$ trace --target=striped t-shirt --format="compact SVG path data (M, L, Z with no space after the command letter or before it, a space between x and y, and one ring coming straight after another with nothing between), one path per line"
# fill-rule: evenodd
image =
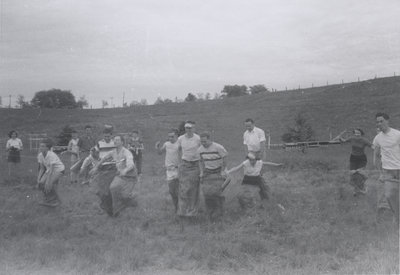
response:
M222 165L223 160L222 160L226 155L227 157L227 152L225 148L221 145L217 143L213 142L212 142L210 146L206 148L202 144L197 151L199 157L204 163L205 168L208 169L213 170L221 167Z

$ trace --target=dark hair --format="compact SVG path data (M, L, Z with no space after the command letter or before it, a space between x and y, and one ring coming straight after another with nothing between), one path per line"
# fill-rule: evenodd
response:
M121 135L117 135L113 137L115 138L114 139L117 137L119 137L124 145L125 141L125 138Z
M92 126L91 125L87 125L83 128L86 129L92 129Z
M174 135L179 136L179 130L174 128L172 129L170 129L169 133L173 133Z
M18 132L14 130L11 130L8 134L9 138L11 138L14 133L15 133L18 138Z
M365 134L363 130L359 128L355 128L353 131L354 134L356 132L354 131L359 131L361 134L361 136L365 136L363 135Z
M51 148L54 144L52 140L49 138L45 138L47 139L43 139L40 143L41 143L45 144L48 149L52 149Z
M139 133L139 131L137 130L133 130L132 133L140 134Z
M375 118L382 117L386 120L389 120L389 115L383 112L378 112L375 116Z
M195 125L196 123L195 122L191 120L188 120L184 123L189 123Z
M112 129L107 128L103 130L103 134L112 134Z
M248 118L244 121L247 122L255 123L254 122L254 120L250 118Z
M200 136L201 137L207 137L205 138L210 139L211 135L211 133L207 131L205 131L201 133Z
M71 133L71 134L78 133L76 130L72 130Z

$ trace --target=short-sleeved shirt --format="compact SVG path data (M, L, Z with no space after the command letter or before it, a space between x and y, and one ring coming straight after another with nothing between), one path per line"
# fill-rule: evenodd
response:
M64 171L65 167L64 165L59 158L54 152L50 151L49 150L44 158L44 155L41 153L38 154L38 163L44 165L47 171L49 171L52 166L56 172L60 172Z
M378 147L380 148L382 164L382 168L389 170L396 170L400 169L400 131L389 127L389 131L386 133L381 132L376 135L373 142L374 147Z
M169 142L171 141L166 141L162 147L163 149L164 147L166 151L165 162L165 167L175 167L179 166L179 144L177 141L174 143Z
M68 146L72 152L73 152L78 154L80 149L79 147L80 141L79 139L71 139L69 142Z
M227 156L227 152L225 148L221 145L215 142L212 142L210 146L206 148L202 145L198 148L197 152L199 156L199 157L204 163L204 167L208 169L215 170L213 169L221 168L223 163L223 158Z
M13 147L20 150L24 147L23 146L21 139L17 138L13 139L12 138L8 140L6 144L6 148L9 149L12 147Z
M117 149L113 149L112 151L108 153L116 163L117 170L121 172L123 170L127 167L130 166L134 166L133 156L131 152L127 149L124 147L123 146L119 152L118 153Z
M247 160L242 163L242 164L244 168L244 175L249 176L257 176L261 175L261 171L263 166L263 162L262 160L258 160L255 164L256 165L252 166L249 160Z
M265 133L262 129L255 127L254 127L252 131L245 131L243 135L243 145L247 145L248 151L255 152L261 151L261 142L266 141Z
M99 157L102 158L106 155L111 151L115 149L116 148L115 144L113 140L111 140L108 142L107 142L103 139L104 140L100 140L97 144L97 148L99 149Z
M79 139L80 140L80 144L79 144L81 152L89 152L91 148L93 148L96 144L96 143L95 139L91 136L84 136Z
M351 154L356 156L360 156L365 155L364 149L367 147L371 147L372 145L366 138L362 137L350 137L349 139L345 140L345 142L349 142L351 145L352 149Z
M198 161L199 157L197 153L197 149L199 148L201 144L199 135L195 134L193 134L193 136L189 138L185 135L180 136L178 139L178 143L180 147L182 150L182 159L188 161Z

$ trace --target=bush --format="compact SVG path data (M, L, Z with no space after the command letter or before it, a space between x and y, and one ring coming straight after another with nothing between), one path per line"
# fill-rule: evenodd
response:
M283 142L296 142L313 141L314 139L314 131L309 123L302 113L298 113L296 117L295 118L295 126L293 127L288 127L288 132L284 133L281 138Z

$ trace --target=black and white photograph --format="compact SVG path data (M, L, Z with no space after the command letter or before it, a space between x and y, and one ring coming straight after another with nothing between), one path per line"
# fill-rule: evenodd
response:
M0 275L100 275L104 274L167 275L240 275L399 274L400 94L400 2L396 0L375 1L369 0L201 0L0 0Z

